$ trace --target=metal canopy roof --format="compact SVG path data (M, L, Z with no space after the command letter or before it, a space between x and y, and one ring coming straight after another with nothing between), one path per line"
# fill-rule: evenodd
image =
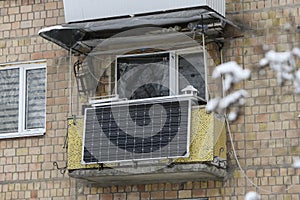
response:
M124 31L144 27L160 27L166 29L163 35L169 34L177 31L192 35L193 32L198 31L206 34L207 38L217 38L222 37L224 25L227 23L233 24L225 18L207 7L200 7L187 10L180 10L169 12L157 13L150 15L145 15L123 18L119 18L93 21L65 24L44 28L39 31L40 36L68 50L72 50L72 53L87 54L93 50L93 48L104 40ZM142 35L138 31L129 37Z

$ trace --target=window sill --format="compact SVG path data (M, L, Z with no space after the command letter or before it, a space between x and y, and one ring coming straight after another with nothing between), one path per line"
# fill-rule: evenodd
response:
M1 134L0 132L0 139L10 139L24 137L28 137L41 136L45 135L45 129L35 129L37 130L32 130L20 132L8 133L3 133Z

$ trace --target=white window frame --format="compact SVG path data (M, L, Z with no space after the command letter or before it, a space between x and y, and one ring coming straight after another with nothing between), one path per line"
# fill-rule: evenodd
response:
M26 87L27 85L25 84L26 80L26 71L28 70L39 69L45 69L46 71L46 77L47 77L47 72L46 61L44 60L38 60L40 61L35 61L23 63L14 63L0 64L0 70L19 69L19 105L18 128L18 132L16 132L0 133L0 139L13 138L23 137L40 136L45 134L46 130L46 103L45 106L45 123L44 121L45 126L44 128L28 129L25 128L26 118ZM46 78L45 83L45 100L46 102L47 92L47 78Z
M205 45L201 47L200 46L196 47L187 48L183 49L181 49L174 51L176 56L176 61L180 60L179 59L179 56L182 55L190 54L199 52L203 53L204 67L205 90L205 99L202 99L207 102L209 101L208 83L208 71L207 56L206 52ZM179 87L178 74L178 63L176 63L177 77L177 87Z

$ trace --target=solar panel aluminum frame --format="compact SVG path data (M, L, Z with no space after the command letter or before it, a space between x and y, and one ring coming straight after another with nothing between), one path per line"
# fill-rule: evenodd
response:
M188 101L188 112L187 116L188 118L187 129L186 138L187 136L186 145L186 151L185 155L181 156L175 156L169 157L171 156L148 158L135 159L119 160L100 162L85 162L84 159L84 152L86 136L85 132L86 130L86 123L85 124L84 122L83 132L82 153L81 163L85 165L86 164L96 164L103 163L107 164L114 163L137 162L137 161L154 160L173 159L185 157L189 157L190 153L189 151L190 149L190 141L191 119L191 111L192 105L197 99L195 96L191 95L177 95L175 96L170 96L153 98L145 99L132 100L116 102L106 103L98 105L93 105L94 108L86 108L85 110L84 121L86 122L87 116L87 111L90 109L95 109L95 107L102 106L115 106L124 104L135 103L150 102L148 103L163 102L169 102L165 100L167 100L178 99L176 100L180 99L180 101Z

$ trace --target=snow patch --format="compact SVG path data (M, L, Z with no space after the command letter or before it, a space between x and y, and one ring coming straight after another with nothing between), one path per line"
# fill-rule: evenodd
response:
M252 191L248 192L245 196L245 200L261 200L261 195L256 192Z
M225 109L229 107L231 105L235 103L238 103L238 105L244 105L244 103L242 104L240 104L240 102L244 102L245 101L240 101L241 98L245 98L249 95L248 94L245 90L239 90L223 98L219 105L221 109Z
M207 111L211 112L212 111L216 112L220 114L223 114L229 107L234 106L234 109L231 109L229 115L228 113L228 117L229 121L233 121L237 119L240 107L246 103L246 102L245 98L249 95L248 94L245 90L239 90L237 91L232 93L222 98L218 97L214 99L212 99L208 102L206 107ZM247 69L242 69L235 61L231 61L217 66L213 72L212 77L213 79L222 78L223 75L224 77L224 82L223 80L224 89L225 91L229 91L233 84L237 83L241 81L249 78L251 74L251 71Z
M277 81L278 85L282 85L287 81L291 81L293 84L295 89L295 93L299 94L300 92L300 74L299 70L297 71L295 59L298 57L300 58L300 49L298 48L293 48L292 51L280 52L276 52L272 50L267 52L265 55L265 57L261 59L259 63L260 67L263 67L269 65L271 69L275 71L277 74Z
M216 97L218 98L215 98L209 101L206 106L206 110L209 112L211 112L217 109L219 103L221 99L222 98Z
M292 166L292 167L296 168L300 168L300 157L294 157L294 162Z
M248 95L247 91L246 91L242 89L228 95L223 98L218 97L211 100L207 103L206 110L210 112L213 111L214 111L220 114L225 112L227 108L234 105L236 107L229 113L228 117L229 121L233 121L237 119L239 110L239 108L245 104L246 103L245 99Z
M292 25L290 23L286 23L284 26L284 30L287 31L287 32L292 30Z
M266 53L265 58L270 62L277 63L281 63L289 61L289 60L291 57L291 52L276 52L272 50L271 50Z
M292 52L295 56L300 57L300 49L296 47L294 48L293 48Z
M235 121L237 119L238 113L236 112L230 112L228 116L229 121Z
M260 66L264 66L268 64L269 64L269 60L265 58L264 58L260 60L259 64Z
M223 74L224 76L224 87L225 91L228 91L233 83L237 83L241 81L249 78L251 73L250 70L246 69L245 70L240 67L235 61L231 61L217 66L213 72L212 77L214 79L221 77Z

